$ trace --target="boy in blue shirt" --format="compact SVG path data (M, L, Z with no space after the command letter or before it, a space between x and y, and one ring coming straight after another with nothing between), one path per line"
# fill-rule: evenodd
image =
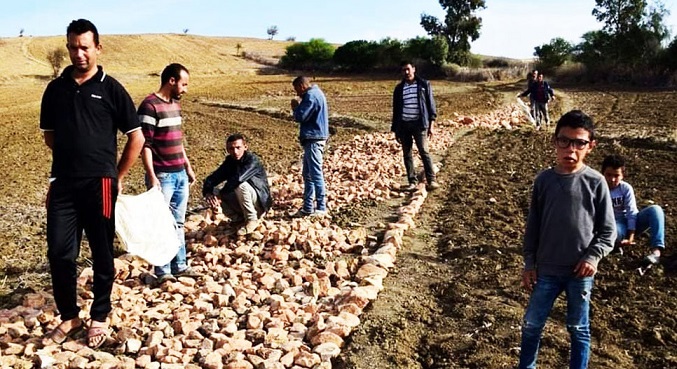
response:
M612 250L615 237L615 228L612 205L608 187L601 173L584 164L584 159L596 145L594 124L591 118L579 110L573 110L562 116L556 126L552 144L556 150L556 166L539 173L534 182L523 247L524 265L522 285L532 294L523 321L519 369L535 369L542 331L555 301L562 292L566 293L567 305L566 325L571 337L570 369L587 369L590 349L589 307L594 278L599 261Z
M635 244L635 235L649 230L651 252L643 259L647 264L657 264L665 247L664 237L665 233L665 216L662 208L657 205L652 205L639 211L637 207L633 186L624 181L625 162L624 158L618 155L610 155L604 158L601 169L609 187L612 200L618 238L617 239L616 250L622 254L622 246Z

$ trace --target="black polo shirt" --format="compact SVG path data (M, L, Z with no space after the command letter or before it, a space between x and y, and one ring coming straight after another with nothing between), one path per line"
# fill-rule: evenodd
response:
M60 76L49 83L43 95L40 116L40 128L44 131L54 131L53 159L51 177L117 177L117 130L126 134L141 127L133 101L122 85L104 72L100 65L97 74L79 86L70 75L74 66L68 66Z

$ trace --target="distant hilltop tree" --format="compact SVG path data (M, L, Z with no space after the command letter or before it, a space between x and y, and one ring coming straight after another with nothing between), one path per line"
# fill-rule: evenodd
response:
M58 77L59 73L67 55L64 49L59 47L53 50L47 54L47 60L53 69L52 77L54 78Z
M189 31L188 27L187 29L186 27L184 30L183 28L183 33L184 35L188 33Z
M296 40L296 37L294 36L290 36L286 38L286 41L293 42L297 41Z
M421 25L430 36L441 36L445 38L448 45L448 50L447 61L461 65L468 65L470 58L470 43L479 38L482 19L475 14L476 10L486 9L485 0L440 0L439 3L446 12L446 17L441 21L437 18L433 16L425 14L421 15Z
M236 56L240 56L240 52L243 47L243 45L242 44L238 42L235 47L236 47Z
M19 37L23 37L24 31L24 30L22 27L19 32Z
M267 39L271 40L279 33L278 28L276 25L272 25L274 26L270 26L267 30L267 34L269 35L269 38Z

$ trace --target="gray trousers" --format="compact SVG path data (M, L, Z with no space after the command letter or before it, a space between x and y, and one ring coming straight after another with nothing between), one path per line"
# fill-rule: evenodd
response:
M253 187L248 182L243 182L233 191L221 195L221 206L224 214L233 220L245 220L249 221L256 220L263 214L263 209L258 200L258 197Z

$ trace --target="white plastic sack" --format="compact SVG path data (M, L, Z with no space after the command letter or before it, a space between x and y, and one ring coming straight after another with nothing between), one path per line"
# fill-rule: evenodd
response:
M159 188L155 187L146 192L138 195L119 195L116 202L115 221L116 232L127 252L140 257L156 267L168 264L176 255L180 245L177 236L176 223L169 207L165 202L162 192Z
M536 122L534 118L531 114L531 109L518 97L517 96L517 101L520 106L530 122L534 125L536 124Z

